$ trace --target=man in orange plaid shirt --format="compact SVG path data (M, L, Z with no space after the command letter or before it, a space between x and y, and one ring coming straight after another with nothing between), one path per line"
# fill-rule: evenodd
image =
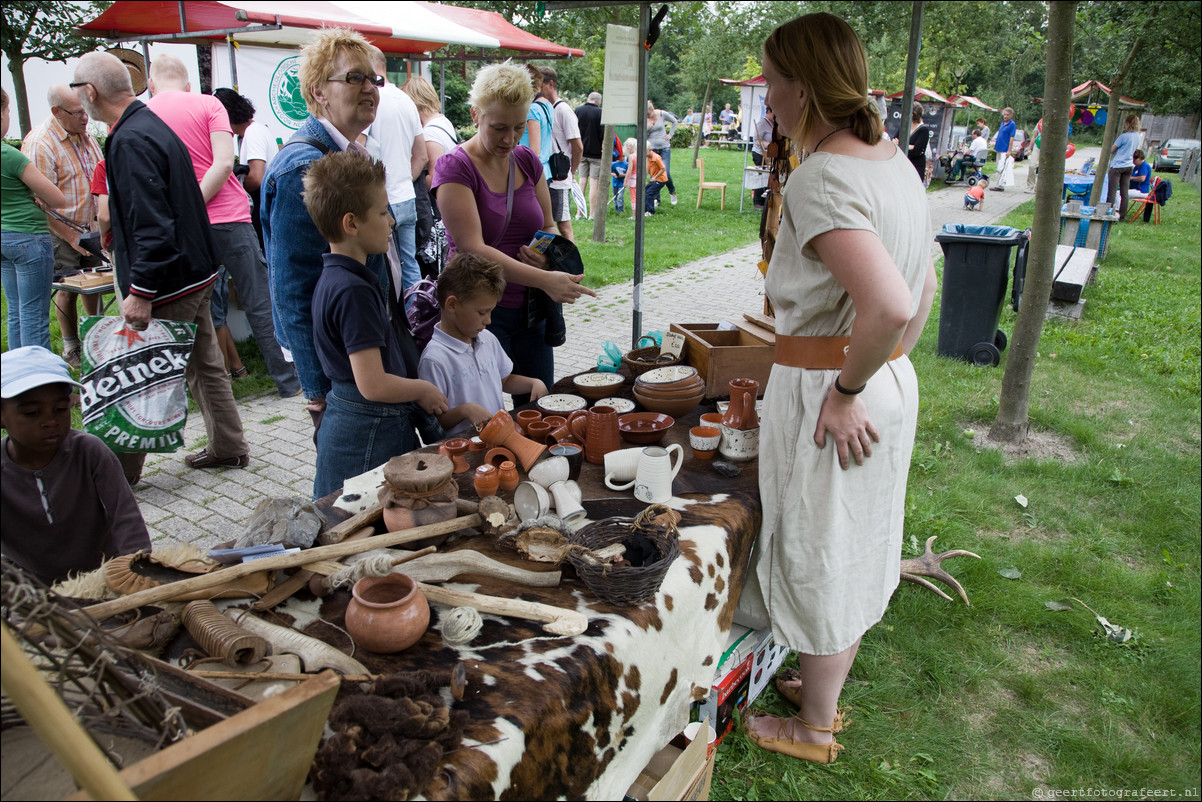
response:
M22 151L65 195L69 205L56 210L77 226L89 231L95 229L96 207L90 188L93 172L103 156L97 140L87 131L89 118L76 94L65 84L56 84L49 89L47 97L52 115L28 134L22 145ZM81 232L48 215L55 255L55 281L101 264L100 259L78 246ZM63 341L63 358L74 368L80 367L80 346L78 336L78 316L75 293L60 292L55 295L55 305ZM97 314L99 295L82 296L85 312L90 315Z

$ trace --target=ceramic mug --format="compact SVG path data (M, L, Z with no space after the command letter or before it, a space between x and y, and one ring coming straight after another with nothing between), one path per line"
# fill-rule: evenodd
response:
M629 482L635 479L637 472L639 460L642 454L642 447L635 447L610 452L604 456L605 481L610 487L611 480L616 483Z
M619 486L612 484L609 477L606 478L606 485L614 490L625 490L633 487L635 498L648 503L662 503L672 498L672 481L676 476L683 462L683 449L677 443L666 447L650 446L643 449L640 456L635 479L627 484ZM674 450L678 458L673 465L671 455Z
M721 428L722 434L718 449L720 454L727 459L733 461L744 461L753 459L758 456L760 429L736 429L723 424Z

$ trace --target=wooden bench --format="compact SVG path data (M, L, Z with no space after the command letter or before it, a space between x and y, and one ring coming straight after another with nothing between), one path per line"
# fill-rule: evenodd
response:
M1093 277L1097 254L1097 250L1066 245L1057 245L1054 269L1054 281L1051 296L1053 300L1075 303L1080 300L1084 287Z

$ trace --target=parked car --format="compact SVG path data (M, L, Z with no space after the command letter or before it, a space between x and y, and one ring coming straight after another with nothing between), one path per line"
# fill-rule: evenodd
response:
M1162 144L1156 154L1153 164L1154 171L1168 171L1179 172L1184 155L1189 151L1202 148L1202 142L1196 139L1169 139Z

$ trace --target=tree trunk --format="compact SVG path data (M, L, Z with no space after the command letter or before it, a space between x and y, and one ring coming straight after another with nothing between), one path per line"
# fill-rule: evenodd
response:
M1028 256L1026 281L1005 370L997 416L988 433L990 439L1003 442L1020 442L1025 439L1028 427L1029 394L1034 362L1052 289L1055 254L1058 239L1071 89L1072 53L1076 2L1050 3L1044 98L1044 122L1039 160L1040 187L1036 197L1031 246Z
M14 98L18 114L18 124L22 141L27 136L31 129L31 124L24 70L24 59L20 57L14 58L9 57L9 68L14 84Z
M706 88L700 114L701 120L696 124L692 165L693 169L697 169L697 161L699 157L699 150L702 139L702 134L706 112L711 94L711 89L712 81L706 83Z
M612 166L613 142L616 132L616 127L612 125L604 126L601 161L603 169L600 179L602 189L597 195L598 202L590 208L593 215L593 226L592 241L598 243L604 243L609 200L612 195L610 182Z
M1143 31L1150 27L1156 16L1157 10L1154 6L1146 23L1138 27L1136 37L1131 49L1118 74L1113 77L1107 109L1107 117L1101 151L1096 167L1095 179L1091 188L1089 205L1094 206L1101 200L1101 190L1108 171L1112 147L1117 134L1120 112L1120 95L1127 75L1142 45Z

